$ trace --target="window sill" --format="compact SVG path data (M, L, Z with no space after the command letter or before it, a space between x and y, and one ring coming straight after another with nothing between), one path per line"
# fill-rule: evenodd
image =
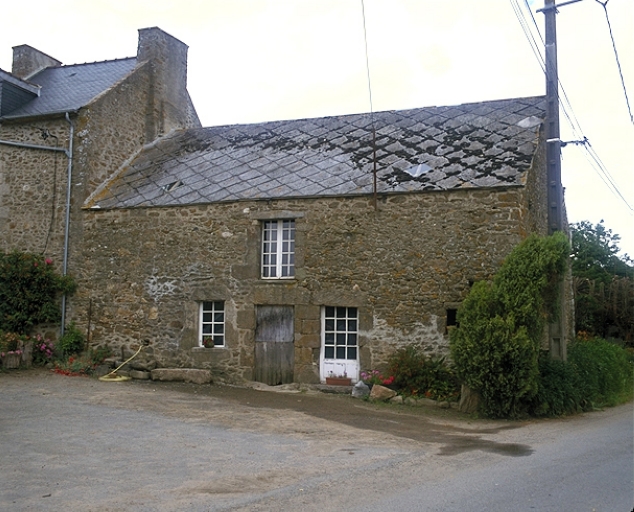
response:
M192 351L196 352L201 351L209 351L221 349L225 349L227 348L226 344L221 346L206 347L200 346L192 347Z

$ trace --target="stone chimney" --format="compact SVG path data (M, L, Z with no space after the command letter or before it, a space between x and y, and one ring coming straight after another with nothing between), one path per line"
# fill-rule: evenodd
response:
M186 114L189 110L190 100L186 89L187 83L187 58L188 46L177 39L158 28L154 27L139 30L139 41L137 55L139 63L147 61L150 67L149 72L149 89L146 113L146 143L151 141L175 128L181 128L188 124Z
M48 67L62 66L61 62L38 50L28 45L13 46L13 55L12 74L22 79L27 79L36 73Z

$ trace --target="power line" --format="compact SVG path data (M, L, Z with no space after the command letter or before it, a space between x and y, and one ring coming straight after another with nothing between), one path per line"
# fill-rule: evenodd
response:
M601 2L600 0L595 0L603 7L605 14L607 23L612 44L616 62L619 73L628 111L630 117L630 121L634 124L634 118L630 105L626 87L620 61L618 54L614 37L608 13L607 6L609 0L605 0L605 2Z
M613 178L588 140L585 136L560 79L558 84L561 91L560 100L561 100L560 107L570 126L575 138L582 142L579 145L583 146L585 157L611 193L623 201L627 208L634 213L634 209L621 193ZM541 49L545 47L545 43L540 31L539 27L532 13L528 0L524 0L524 4L526 8L531 15L532 26L539 36L542 46L538 47L530 24L527 20L524 10L519 6L519 0L510 0L514 11L527 40L543 71L545 73L545 64ZM606 4L610 0L606 0Z

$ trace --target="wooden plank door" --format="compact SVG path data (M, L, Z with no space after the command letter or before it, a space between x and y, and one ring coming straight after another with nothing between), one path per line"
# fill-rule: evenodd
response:
M256 306L255 358L255 380L270 385L277 385L293 382L294 376L294 310L292 306Z

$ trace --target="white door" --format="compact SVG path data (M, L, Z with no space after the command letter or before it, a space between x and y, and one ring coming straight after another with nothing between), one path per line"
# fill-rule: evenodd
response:
M335 376L335 377L346 376L351 378L354 383L359 380L358 321L358 309L353 307L339 307L327 306L322 308L322 338L320 362L320 378L323 383L326 377Z

